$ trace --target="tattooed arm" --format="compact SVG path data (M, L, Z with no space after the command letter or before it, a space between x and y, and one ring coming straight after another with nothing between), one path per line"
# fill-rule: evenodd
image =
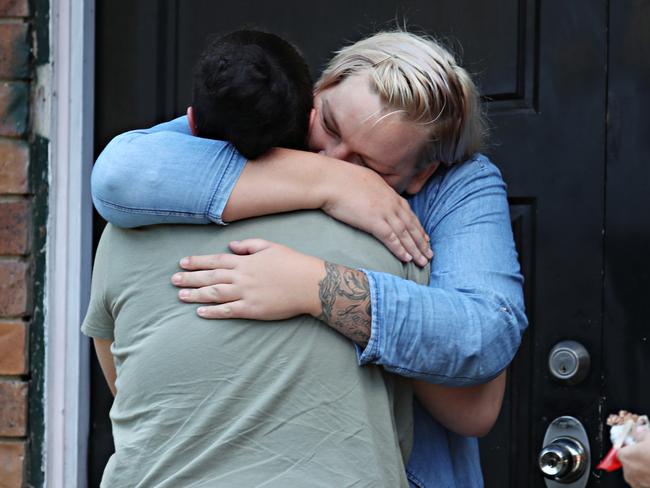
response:
M319 294L322 311L317 318L326 323L332 328L364 348L368 344L371 330L371 304L368 280L363 272L340 265L325 262L325 276L319 283Z
M505 388L506 373L504 372L488 383L469 387L452 387L415 380L413 384L415 395L432 416L448 429L464 436L481 437L487 434L495 423L500 411ZM325 262L326 275L319 283L319 294L322 310L318 318L343 335L363 347L367 345L371 331L371 303L368 279L362 271L331 263Z
M239 255L226 254L190 257L180 264L187 270L204 270L197 273L177 273L171 281L178 286L186 287L179 296L183 301L199 303L223 302L217 305L202 306L197 313L206 318L248 318L264 320L275 320L308 313L320 319L336 331L363 347L368 343L371 333L371 303L369 283L365 272L301 254L284 246L259 239L250 239L231 243L230 248ZM430 384L421 381L414 384L415 393L428 411L449 429L464 435L482 435L490 428L498 413L503 392L503 377L489 384L463 389ZM213 284L216 276L220 277L221 283ZM481 416L471 414L480 410Z

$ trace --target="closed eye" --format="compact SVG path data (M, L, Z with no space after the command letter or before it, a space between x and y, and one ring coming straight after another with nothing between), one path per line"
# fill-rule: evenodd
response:
M326 131L327 132L334 137L339 138L339 135L332 125L328 120L323 113L322 111L321 113L321 120L322 124Z

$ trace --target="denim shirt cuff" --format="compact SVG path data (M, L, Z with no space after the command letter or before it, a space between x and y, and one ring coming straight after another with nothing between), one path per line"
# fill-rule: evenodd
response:
M368 280L370 292L371 304L371 333L367 346L364 348L355 343L355 347L359 365L363 365L376 362L381 357L382 343L382 332L380 324L382 324L382 311L379 305L381 301L380 291L372 272L361 268L360 271L364 272Z
M241 155L233 148L231 157L220 178L214 188L212 196L208 205L207 214L209 219L213 222L220 225L227 225L222 219L224 209L247 161L246 158Z

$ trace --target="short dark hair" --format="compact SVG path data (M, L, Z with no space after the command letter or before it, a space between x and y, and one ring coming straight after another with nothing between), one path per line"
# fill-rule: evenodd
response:
M194 70L192 106L198 136L229 141L245 158L254 159L274 147L306 149L309 116L313 103L313 88L308 66L295 47L277 35L253 30L241 30L216 38L212 38L203 52Z

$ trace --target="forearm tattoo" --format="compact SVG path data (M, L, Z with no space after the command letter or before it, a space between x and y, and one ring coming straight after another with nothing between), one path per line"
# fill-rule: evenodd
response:
M323 280L319 282L319 293L322 311L318 318L326 323L331 327L361 346L366 346L370 338L371 326L371 307L370 292L367 277L363 272L327 262L325 262L326 275Z

